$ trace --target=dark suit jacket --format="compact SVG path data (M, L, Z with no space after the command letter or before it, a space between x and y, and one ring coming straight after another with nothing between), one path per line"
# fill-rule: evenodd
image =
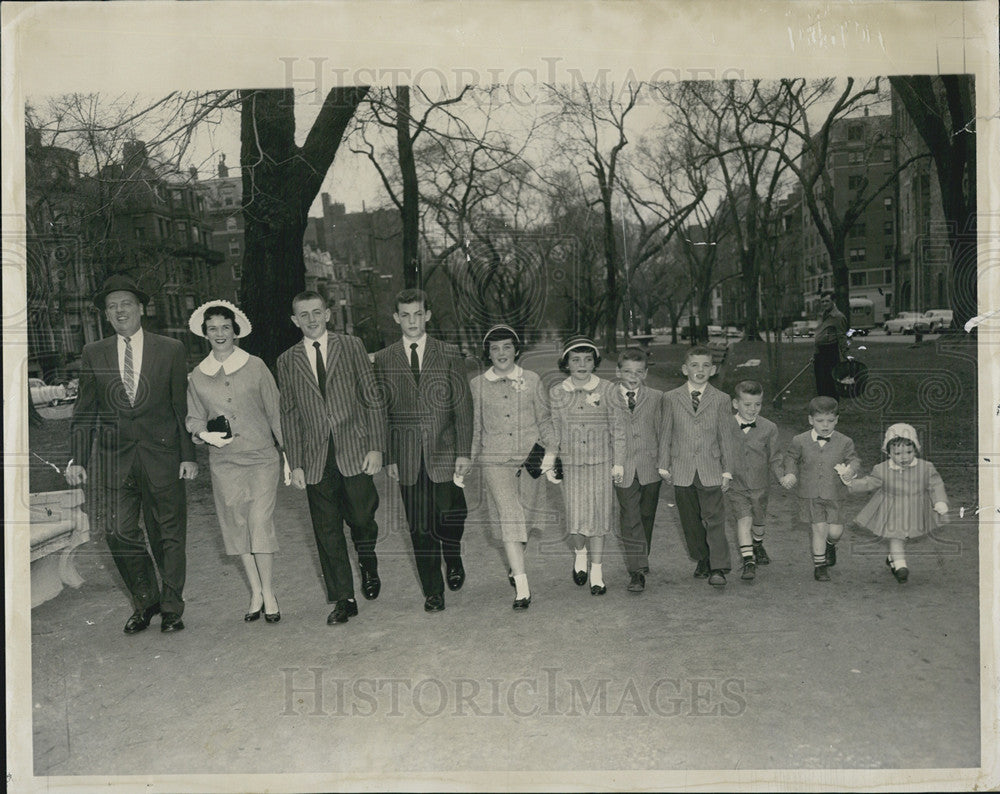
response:
M706 384L702 393L697 414L693 410L689 391L686 383L665 394L663 429L660 448L660 468L668 470L675 485L683 487L692 485L696 473L704 486L721 486L723 471L731 472L732 447L728 424L732 419L730 398L710 384Z
M388 463L397 463L401 485L413 485L417 480L422 456L430 481L439 483L452 480L456 456L471 457L473 426L473 410L471 394L463 356L457 347L428 336L418 386L410 368L408 353L400 340L377 352L374 357L375 372L380 391L385 395L389 422Z
M135 404L130 406L121 377L118 360L117 335L86 345L82 354L78 394L71 425L71 453L75 463L91 469L88 474L109 487L120 487L130 472L136 458L155 487L164 487L178 479L181 461L195 461L194 444L185 427L186 412L187 368L184 346L178 340L143 331L143 353ZM91 466L95 435L97 449L96 468Z
M857 474L860 470L861 464L852 439L834 430L825 446L812 440L811 431L807 431L793 437L785 454L784 465L785 472L794 474L798 480L796 488L798 495L803 498L821 498L833 501L840 500L847 496L848 490L833 467L837 464L849 463Z
M331 434L334 442L337 469L345 476L361 474L364 458L370 450L385 453L385 425L384 402L376 386L370 362L360 340L356 337L328 332L326 367L325 399L322 395L302 341L282 353L277 362L282 434L289 467L303 469L307 484L317 484L323 477Z

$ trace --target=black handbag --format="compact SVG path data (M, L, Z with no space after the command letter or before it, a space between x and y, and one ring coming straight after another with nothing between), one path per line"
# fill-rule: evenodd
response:
M232 438L232 433L231 428L227 418L223 415L220 415L212 419L209 419L206 425L207 432L218 432L226 434L222 438Z
M523 464L523 467L533 479L538 479L542 474L541 465L546 451L540 444L536 442L529 453ZM555 478L562 480L563 475L562 463L560 458L556 457L553 470Z

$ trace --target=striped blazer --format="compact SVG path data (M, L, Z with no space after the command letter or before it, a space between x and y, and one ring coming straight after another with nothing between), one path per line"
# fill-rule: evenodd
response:
M696 472L703 486L721 486L723 472L731 473L732 439L728 425L732 421L731 402L728 396L710 384L706 384L702 391L697 415L693 409L687 382L665 394L663 429L660 447L660 468L669 470L674 485L684 487L692 485Z
M732 462L733 488L740 491L761 490L769 486L769 472L779 479L783 476L782 452L778 444L778 433L777 426L769 420L759 415L755 421L756 425L745 432L740 428L737 416L733 415L730 421L730 431L732 435L734 456Z
M280 396L281 426L286 456L291 469L303 468L307 484L316 484L322 479L331 435L334 443L337 469L346 477L360 474L365 456L371 451L385 452L385 406L376 384L370 363L361 341L355 337L328 332L327 345L325 399L321 393L304 345L301 341L281 354L276 363Z
M418 384L411 370L408 356L401 339L374 354L374 370L378 388L386 403L389 433L386 464L397 464L400 484L408 486L416 483L422 459L431 482L438 483L452 481L456 456L471 457L473 426L473 406L464 358L457 347L428 336Z
M621 464L625 454L625 435L620 412L613 406L613 392L616 388L610 382L595 376L596 383L592 389L567 389L565 385L568 380L558 382L549 389L549 406L554 448L545 451L558 453L564 465L585 465L606 463L610 466Z
M637 476L640 486L660 481L658 470L659 447L663 428L664 393L660 390L642 385L637 391L635 409L629 410L627 400L616 382L612 392L612 403L621 413L621 420L625 433L625 454L623 460L624 472L623 487L629 487Z

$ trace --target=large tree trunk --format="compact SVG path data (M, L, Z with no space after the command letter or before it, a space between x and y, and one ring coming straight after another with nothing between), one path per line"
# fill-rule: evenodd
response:
M316 196L355 109L368 90L366 86L331 89L302 147L295 145L294 94L291 89L241 90L241 161L243 185L242 208L245 228L241 304L256 329L242 344L272 367L280 353L300 339L300 332L290 321L292 298L306 287L303 241L309 207Z
M419 249L419 190L410 127L411 112L409 86L399 86L396 91L396 131L398 155L402 181L402 208L401 212L403 265L404 284L406 288L423 288L423 280Z
M617 283L615 242L611 187L609 186L605 190L602 186L603 232L603 244L605 257L607 300L605 311L605 339L604 348L607 353L612 354L617 351L617 339L616 332L619 304Z

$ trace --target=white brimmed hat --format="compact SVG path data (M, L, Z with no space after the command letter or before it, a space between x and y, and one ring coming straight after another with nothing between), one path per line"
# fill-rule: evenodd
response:
M562 353L561 358L565 358L569 351L575 348L587 348L592 349L595 355L599 357L600 354L597 346L593 340L585 336L575 336L570 338L565 342Z
M918 453L921 451L916 431L911 425L904 423L897 423L892 425L886 430L882 447L883 452L888 453L889 444L896 439L911 441Z
M189 320L189 329L193 334L203 337L202 327L207 309L215 307L224 307L233 312L240 329L235 338L242 338L247 336L251 333L252 325L246 315L234 304L226 300L219 299L205 302L194 310Z

